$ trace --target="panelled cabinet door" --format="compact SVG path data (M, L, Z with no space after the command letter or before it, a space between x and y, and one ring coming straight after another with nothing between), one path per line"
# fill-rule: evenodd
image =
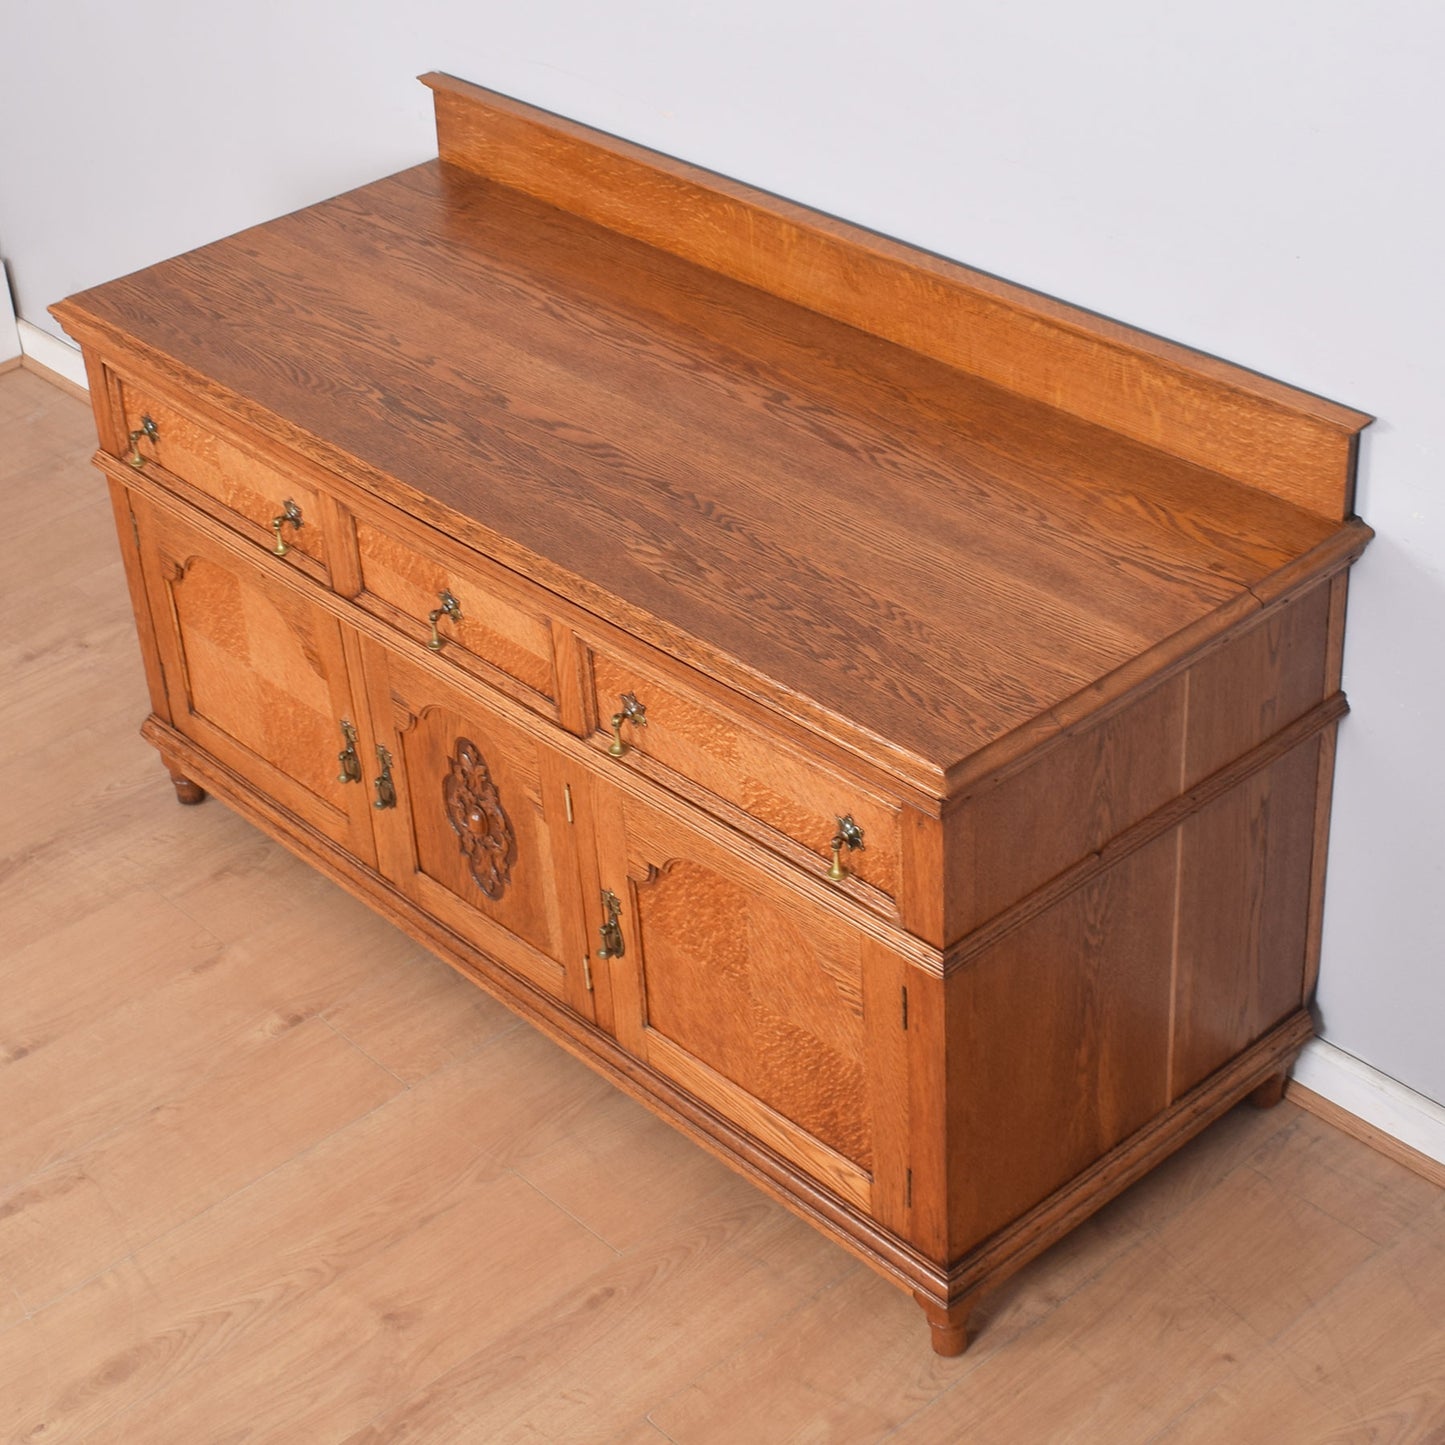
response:
M274 577L257 567L254 555L136 497L132 500L147 592L158 642L172 722L176 729L307 824L365 862L374 860L369 802L361 768L361 714L352 695L340 624L280 575Z
M373 803L380 869L423 909L493 959L592 1018L569 794L558 759L545 743L492 708L368 639L362 646L378 764L388 770L391 791L378 788Z
M897 1225L895 1203L901 1207L907 1131L896 1078L906 1063L897 985L902 964L838 916L782 882L765 866L747 860L617 786L599 784L594 793L601 887L592 904L594 953L605 953L617 1036L628 1050L848 1201ZM602 932L615 909L617 927L610 944ZM865 968L870 950L883 955L880 967Z

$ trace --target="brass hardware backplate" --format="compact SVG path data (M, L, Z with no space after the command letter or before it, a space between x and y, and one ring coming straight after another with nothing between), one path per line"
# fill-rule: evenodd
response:
M345 783L358 783L362 781L363 772L361 762L357 752L357 735L354 725L348 720L344 719L339 723L346 745L338 754L338 760L341 766L338 782Z
M377 797L373 805L378 811L393 808L397 805L397 796L391 773L392 759L388 749L378 744L376 751L382 771L373 782Z
M625 945L619 922L620 908L620 900L611 890L601 889L601 900L607 915L606 919L599 927L601 945L598 950L598 957L603 959L625 956Z

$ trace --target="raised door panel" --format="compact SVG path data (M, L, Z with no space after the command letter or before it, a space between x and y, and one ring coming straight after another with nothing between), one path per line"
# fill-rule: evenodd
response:
M395 805L375 810L380 868L420 907L481 952L591 1018L568 784L558 760L546 743L479 698L454 687L379 644L367 641L362 648L376 746L384 750L395 792Z
M312 828L368 864L374 858L367 794L361 767L360 713L352 696L339 622L287 581L260 569L239 543L224 541L181 517L133 497L132 505L173 726L207 752Z
M844 919L775 878L769 870L620 788L599 788L597 819L601 893L591 900L595 938L615 900L622 952L607 959L617 1035L629 1050L779 1155L860 1208L872 1208L879 1156L902 1169L901 1155L879 1137L897 1122L889 1115L895 1082L879 1079L869 1062L879 1051L875 1031L901 1024L895 1007L884 1022L875 1017L863 960L877 946Z

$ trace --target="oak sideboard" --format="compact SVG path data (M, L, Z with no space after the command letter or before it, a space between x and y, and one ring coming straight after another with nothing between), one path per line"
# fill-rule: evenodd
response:
M942 1354L963 1349L970 1304L1240 1100L1273 1101L1312 1028L1348 568L1371 534L1352 512L1359 413L446 76L432 74L440 158L63 301L54 313L82 346L152 700L144 727L186 803L212 792L917 1298Z

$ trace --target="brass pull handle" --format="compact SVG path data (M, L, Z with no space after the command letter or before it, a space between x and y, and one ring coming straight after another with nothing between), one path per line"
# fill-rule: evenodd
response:
M440 650L445 639L439 633L438 626L440 619L444 616L451 618L454 622L459 622L463 619L459 602L447 589L438 594L441 605L428 614L428 620L431 626L431 636L427 644L428 648L434 651Z
M601 900L607 915L606 919L599 927L601 945L598 950L598 957L604 959L625 956L625 946L619 920L620 908L620 899L610 890L604 888L601 892Z
M630 722L639 727L647 725L646 706L637 699L635 695L629 692L621 695L619 700L621 705L620 711L612 716L610 722L613 733L613 740L607 751L613 757L622 757L627 749L627 745L623 740L621 730L624 722Z
M271 525L276 538L276 544L273 550L278 557L287 555L291 545L282 539L282 528L289 525L296 529L302 528L303 522L301 511L293 499L287 499L283 504L283 512L273 519Z
M157 425L149 415L142 415L140 428L129 432L128 441L131 448L130 465L138 470L144 466L146 459L139 449L139 443L142 437L149 439L153 444L158 443L159 437Z
M850 814L837 818L838 829L831 841L832 861L827 874L828 878L837 882L847 876L842 861L842 852L845 847L850 851L865 848L863 830L857 825Z
M376 750L381 769L379 776L373 781L377 797L373 805L378 811L393 808L397 805L397 796L391 773L392 760L388 749L378 744Z
M345 746L337 755L341 768L337 781L341 783L358 783L362 781L362 767L357 751L357 736L355 728L349 720L342 719L340 723L340 728L343 734Z

